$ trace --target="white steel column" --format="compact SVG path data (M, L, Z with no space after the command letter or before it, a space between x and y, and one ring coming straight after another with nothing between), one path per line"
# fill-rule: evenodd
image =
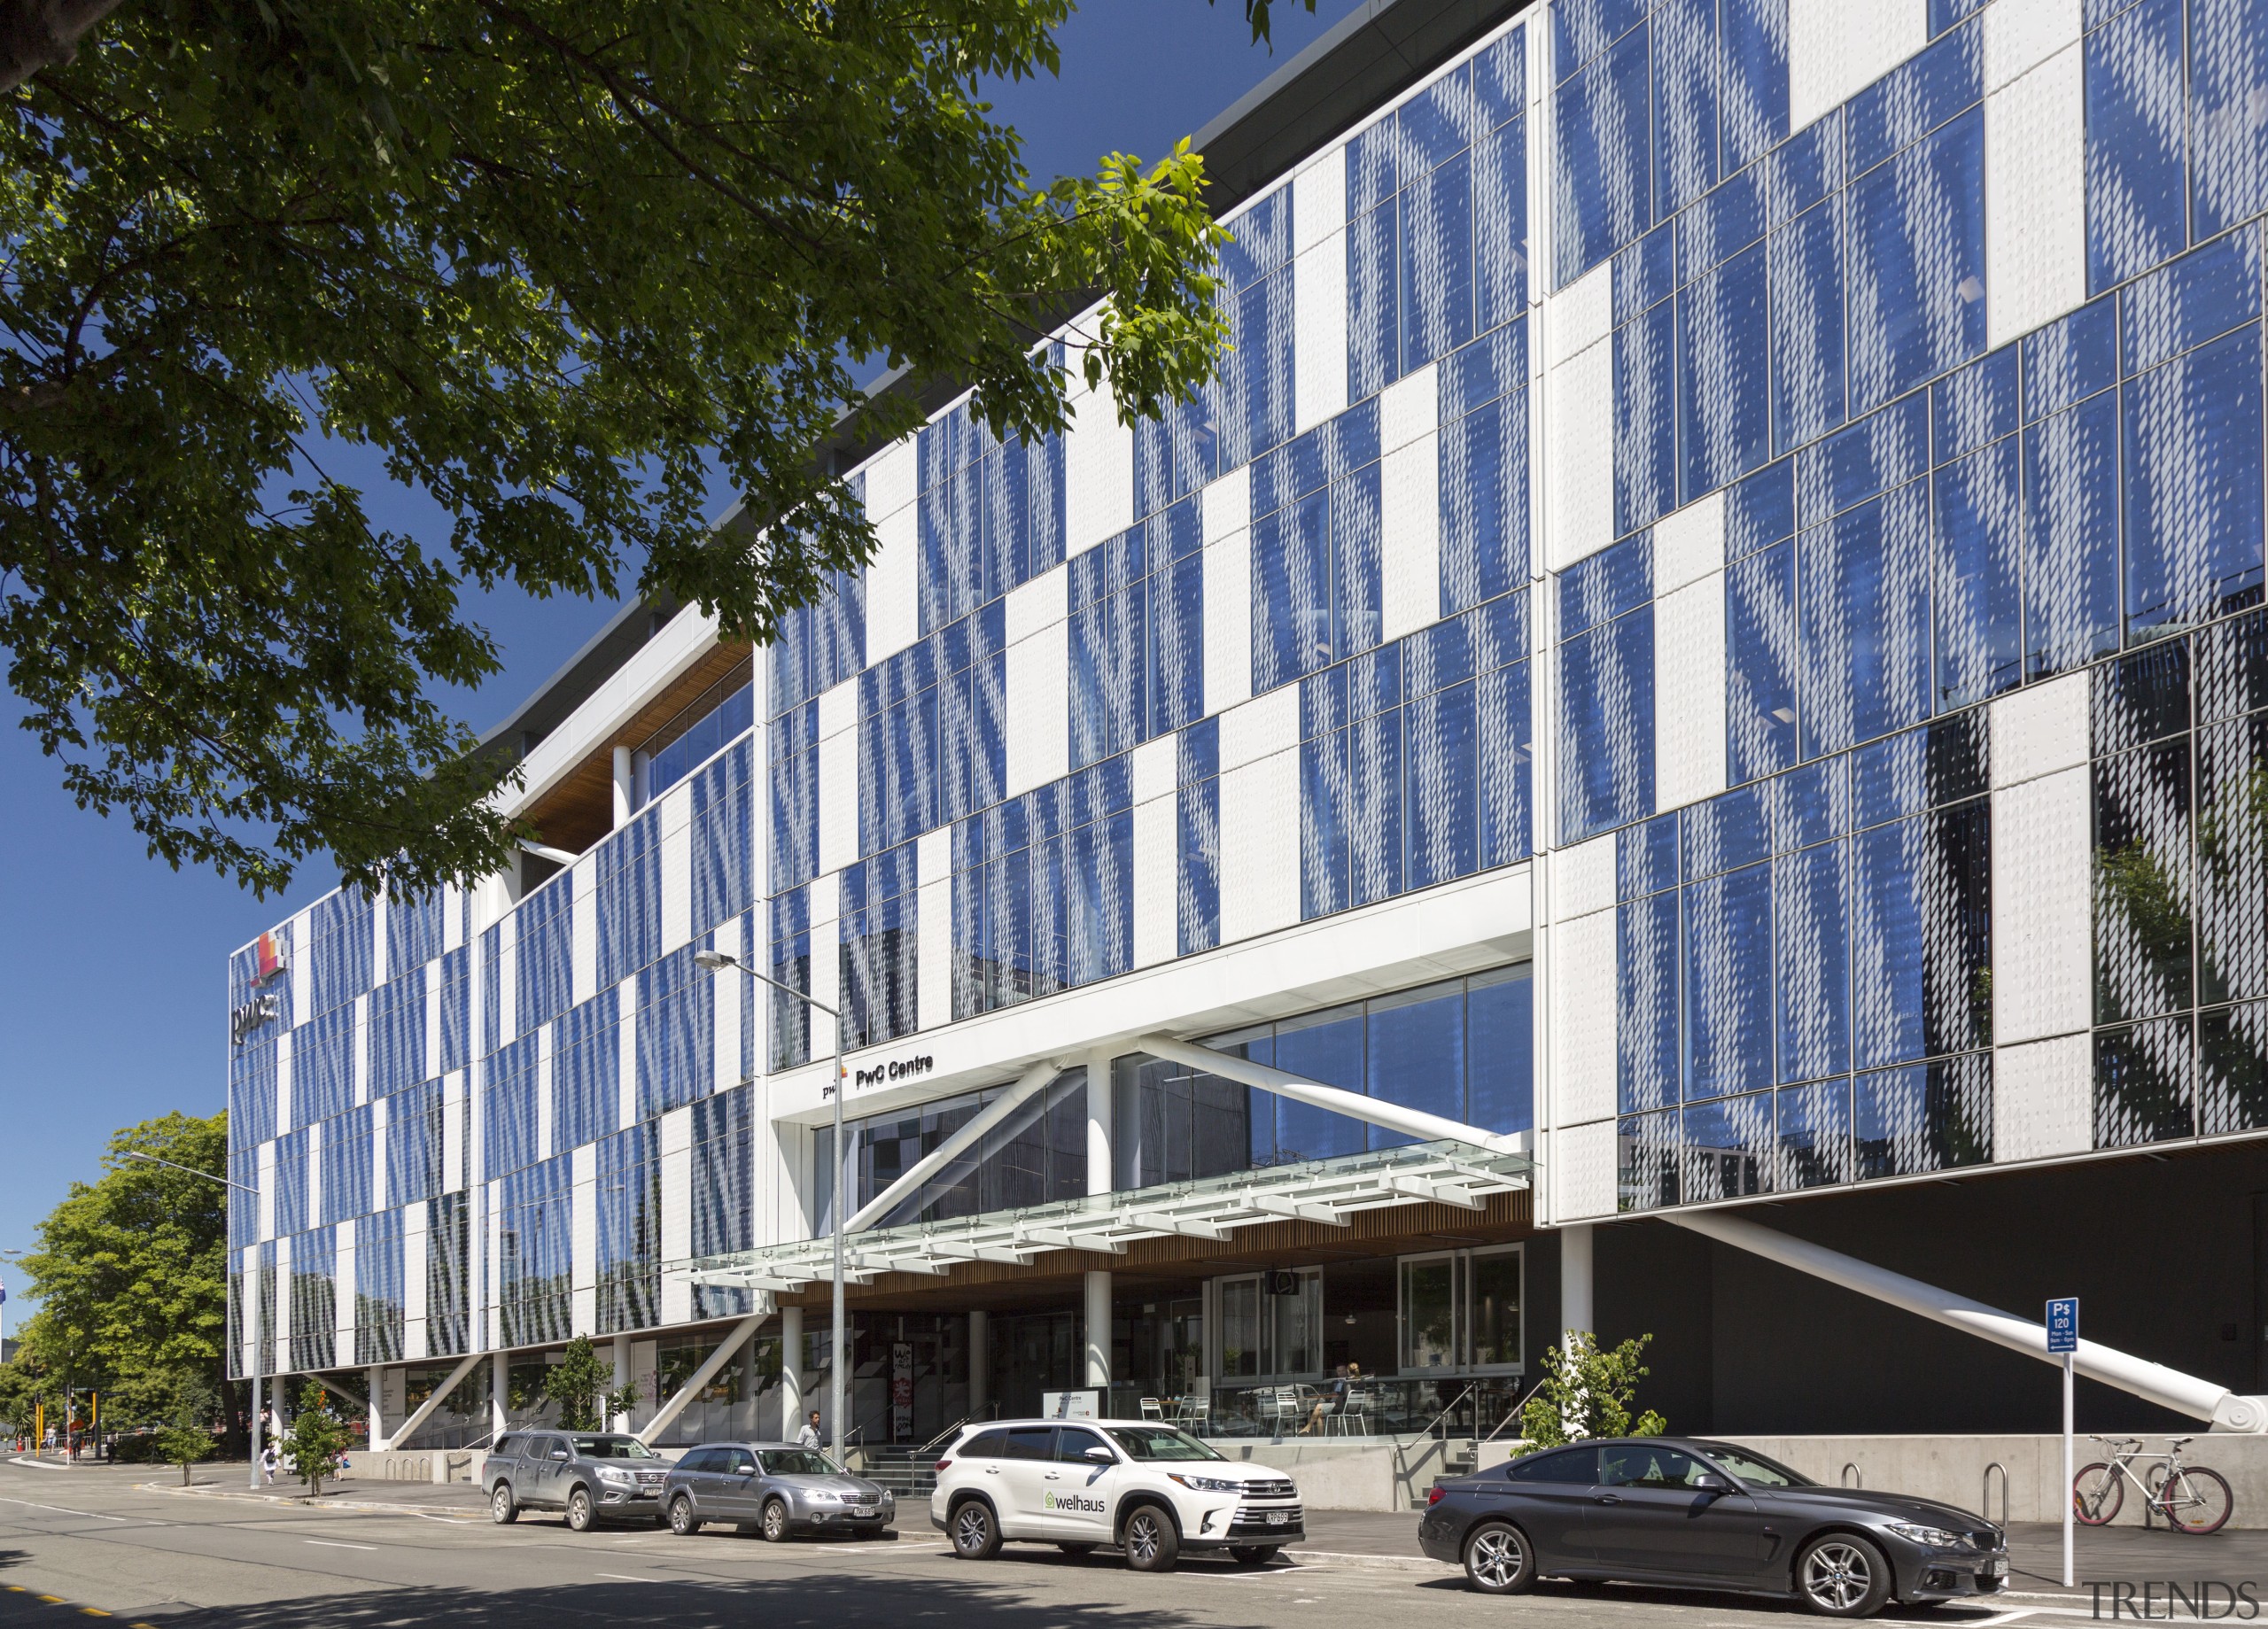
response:
M1107 1388L1111 1385L1112 1275L1108 1270L1088 1270L1084 1276L1085 1386Z
M508 1430L509 1377L509 1353L500 1350L492 1354L490 1367L490 1443L492 1447Z
M968 1314L969 1342L969 1385L968 1411L970 1418L981 1420L989 1417L987 1411L989 1384L989 1318L985 1309L974 1309Z
M795 1441L802 1427L804 1412L804 1309L799 1306L783 1306L780 1310L781 1320L782 1409L781 1436L783 1440Z
M383 1426L381 1369L371 1365L366 1370L368 1422L367 1433L370 1452L384 1452L387 1446Z
M1106 1195L1114 1191L1115 1180L1113 1053L1107 1049L1098 1049L1089 1054L1086 1062L1085 1099L1087 1121L1087 1193L1091 1196Z
M617 1391L630 1385L633 1363L631 1335L620 1332L613 1339L613 1387ZM630 1431L630 1416L624 1412L613 1414L610 1418L609 1430L616 1431ZM649 1400L657 1406L662 1400Z
M1575 1333L1596 1331L1593 1262L1593 1223L1566 1225L1557 1230L1561 1255L1560 1267L1561 1277L1560 1301L1563 1339L1572 1346Z
M617 829L628 822L634 812L634 778L633 751L628 746L616 745L612 750L613 826Z

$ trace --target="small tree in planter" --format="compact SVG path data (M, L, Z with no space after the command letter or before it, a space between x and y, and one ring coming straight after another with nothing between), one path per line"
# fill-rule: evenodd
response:
M566 1431L603 1431L613 1416L635 1408L640 1395L634 1385L612 1389L612 1365L600 1359L590 1338L579 1336L568 1345L563 1361L550 1368L545 1382L545 1394L560 1408L560 1426Z
M353 1439L346 1423L330 1412L322 1389L311 1383L303 1391L300 1407L282 1448L315 1495L320 1496L323 1479L336 1478Z
M218 1403L212 1388L199 1378L185 1378L176 1389L167 1423L157 1433L156 1445L164 1462L181 1466L183 1487L190 1485L192 1465L210 1456L215 1447L209 1425Z
M1542 1355L1545 1377L1523 1409L1522 1432L1535 1448L1547 1448L1588 1438L1660 1435L1667 1429L1661 1415L1649 1408L1632 1422L1631 1405L1638 1382L1651 1372L1638 1361L1651 1334L1624 1342L1610 1351L1602 1351L1592 1332L1572 1332L1565 1344L1549 1346Z

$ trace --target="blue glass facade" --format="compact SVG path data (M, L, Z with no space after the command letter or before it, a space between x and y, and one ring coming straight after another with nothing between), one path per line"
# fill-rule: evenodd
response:
M1997 8L1936 0L1855 83L1852 52L1790 28L1788 0L1557 0L1530 9L1234 213L1221 295L1234 347L1197 400L1132 427L1079 401L1063 435L1001 443L959 402L847 477L880 547L695 708L646 766L647 802L573 867L519 898L325 899L291 926L289 969L258 984L249 950L230 964L230 1006L269 1005L230 1055L231 1168L264 1195L230 1219L243 1295L283 1295L239 1321L253 1363L398 1361L729 1315L747 1293L704 1286L673 1302L664 1256L749 1248L819 1223L833 1178L763 1094L828 1047L802 1002L695 966L714 948L843 1012L850 1049L1003 1031L1022 1005L1099 987L1288 929L1315 939L1487 897L1453 959L1307 1000L1290 951L1280 992L1177 1030L1378 1098L1537 1141L1558 1220L2268 1129L2268 636L2262 633L2266 0L2090 0L2072 37L2011 66ZM1379 1130L1128 1056L1111 1073L1120 1188L1371 1150ZM1077 1068L1036 1110L908 1209L939 1217L1087 1191ZM862 1195L948 1135L1019 1062L853 1129ZM2039 1130L2068 1089L2084 1132Z

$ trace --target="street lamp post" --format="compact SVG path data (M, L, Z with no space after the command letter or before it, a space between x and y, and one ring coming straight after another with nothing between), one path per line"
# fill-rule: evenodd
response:
M256 1491L260 1485L261 1430L260 1420L262 1383L257 1356L252 1367L250 1408L248 1416L248 1485ZM221 1176L139 1151L130 1151L123 1156L125 1160L159 1166L211 1181L257 1198L258 1190Z
M711 972L735 967L751 979L803 1002L811 1010L827 1015L834 1026L833 1071L829 1090L833 1101L833 1142L835 1174L833 1187L833 1274L830 1387L832 1455L839 1465L844 1461L845 1378L848 1349L844 1284L846 1205L843 1110L843 1024L839 1010L827 1006L801 991L756 971L730 954L711 950L695 952L695 964Z

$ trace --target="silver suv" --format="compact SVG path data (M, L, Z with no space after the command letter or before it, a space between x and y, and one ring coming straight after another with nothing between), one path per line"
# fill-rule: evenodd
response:
M501 1524L516 1521L522 1509L555 1509L563 1510L569 1528L586 1532L602 1520L630 1520L650 1525L661 1520L668 1462L633 1435L522 1430L501 1438L486 1460L483 1473L493 1521Z

